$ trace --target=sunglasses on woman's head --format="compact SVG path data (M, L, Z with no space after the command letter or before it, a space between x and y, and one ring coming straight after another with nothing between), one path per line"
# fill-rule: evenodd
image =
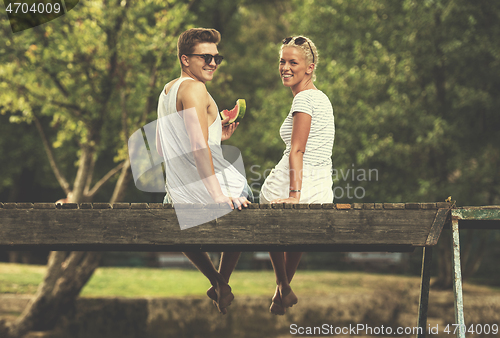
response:
M218 55L204 54L184 54L187 56L199 56L204 58L206 64L209 65L212 61L212 59L214 59L216 64L218 65L221 64L221 63L224 58L222 55L216 54Z
M306 41L310 48L313 60L312 64L313 63L315 63L314 52L313 54L312 48L309 42L303 37L297 37L296 39L295 37L294 43L297 45L303 45ZM284 46L285 45L286 45L292 41L293 37L287 37L282 41Z

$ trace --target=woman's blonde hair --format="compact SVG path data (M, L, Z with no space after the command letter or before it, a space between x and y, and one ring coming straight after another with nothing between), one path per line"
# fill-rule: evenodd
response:
M284 39L281 47L280 52L286 47L295 47L303 51L304 55L305 55L305 59L308 64L313 63L315 65L312 76L312 80L315 81L316 79L316 69L319 59L318 51L314 43L308 38L304 36L295 36Z

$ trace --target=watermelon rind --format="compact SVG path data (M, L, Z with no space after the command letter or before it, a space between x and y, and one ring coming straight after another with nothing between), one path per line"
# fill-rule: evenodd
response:
M245 99L238 99L236 102L239 108L239 111L236 119L235 122L238 122L243 119L244 116L246 111L246 103Z
M233 116L232 117L226 125L228 125L235 122L239 122L243 117L245 113L246 109L246 103L245 99L238 99L234 108L230 110L226 110L226 109L220 112L221 119L223 120L229 116Z

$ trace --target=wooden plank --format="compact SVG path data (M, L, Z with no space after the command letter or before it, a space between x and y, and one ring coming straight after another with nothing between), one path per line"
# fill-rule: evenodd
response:
M130 203L113 203L112 206L113 209L129 209L130 207Z
M57 203L56 206L59 209L78 209L79 207L77 203Z
M38 209L55 209L56 207L55 203L34 203L33 208Z
M408 209L420 209L420 203L405 203L405 208Z
M336 208L339 210L342 210L351 209L351 204L336 204Z
M307 204L293 204L293 209L309 209L309 205Z
M383 205L384 209L395 210L401 210L405 209L405 204L403 203L384 203Z
M132 208L130 209L146 209L148 208L148 204L146 203L131 203L130 207Z
M437 207L436 203L421 203L421 208L424 209L428 210L429 209L437 209Z
M17 209L30 209L34 207L33 203L26 203L22 202L24 203L17 203L16 206Z
M118 250L173 251L188 249L201 250L201 248L245 250L252 251L257 248L264 250L294 249L302 251L328 251L370 248L407 251L413 247L428 245L429 234L435 222L437 210L417 210L323 209L296 208L292 209L245 209L241 211L236 210L218 219L186 230L180 230L174 209L150 208L143 204L131 209L0 209L0 249L47 247L64 249L99 250L120 249ZM193 218L197 212L207 213L206 209L192 208Z
M93 203L93 209L111 209L111 204L107 203Z
M150 209L163 209L164 205L165 204L159 203L150 203L149 206Z
M438 209L438 211L436 215L430 230L429 235L426 241L426 245L428 246L432 246L437 244L439 238L443 228L446 222L451 220L451 213L449 209Z

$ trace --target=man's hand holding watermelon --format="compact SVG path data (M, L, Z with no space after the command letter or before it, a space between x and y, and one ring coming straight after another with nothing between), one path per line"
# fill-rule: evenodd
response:
M246 103L245 99L238 99L234 108L230 110L224 110L220 112L221 119L222 125L222 134L221 141L224 141L230 138L239 124L239 122L243 117L245 113L246 109Z
M230 138L236 129L239 124L239 122L229 124L229 122L230 118L228 116L226 119L222 120L222 130L221 141L224 141Z

